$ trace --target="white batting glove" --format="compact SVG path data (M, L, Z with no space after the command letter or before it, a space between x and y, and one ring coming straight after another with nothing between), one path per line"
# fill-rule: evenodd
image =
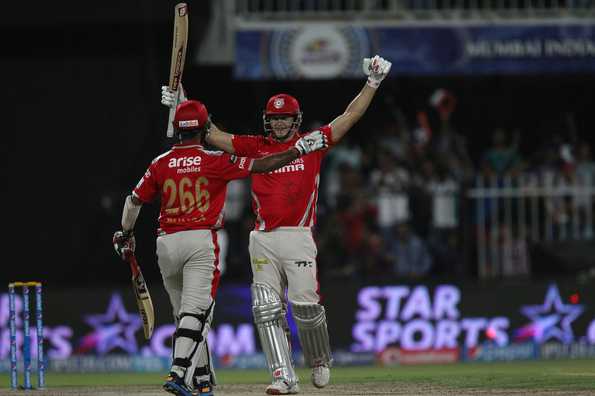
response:
M362 64L364 73L368 76L367 84L374 89L378 88L383 79L384 79L391 69L392 63L377 55L372 58L364 58Z
M326 136L321 131L317 130L301 137L294 145L299 152L301 156L308 154L315 151L323 149L328 147L328 141Z
M175 106L176 104L176 93L169 88L170 87L166 85L161 87L161 103L166 106L171 108Z

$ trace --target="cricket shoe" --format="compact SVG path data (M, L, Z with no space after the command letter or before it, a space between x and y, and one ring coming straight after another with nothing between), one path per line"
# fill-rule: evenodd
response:
M178 376L175 372L170 372L168 376L166 377L166 381L163 385L163 389L168 392L177 396L196 396L200 394L195 391L191 391L186 385L183 379ZM213 395L211 393L206 395Z
M297 383L293 385L288 384L287 380L280 378L274 380L273 383L266 388L265 393L268 395L280 395L295 394L299 393L299 387Z
M330 378L330 369L327 365L323 364L323 365L316 366L312 369L312 373L311 378L313 385L317 388L322 388L329 384Z
M207 381L205 381L198 384L195 389L193 395L204 396L214 396L212 384Z

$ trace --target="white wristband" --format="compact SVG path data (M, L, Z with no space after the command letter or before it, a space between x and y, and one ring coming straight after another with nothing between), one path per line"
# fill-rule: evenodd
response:
M125 231L131 231L134 227L142 205L135 205L132 201L132 196L128 195L126 198L122 216L122 229Z
M379 87L380 83L380 81L373 80L371 77L368 77L367 81L367 85L374 89L377 89Z

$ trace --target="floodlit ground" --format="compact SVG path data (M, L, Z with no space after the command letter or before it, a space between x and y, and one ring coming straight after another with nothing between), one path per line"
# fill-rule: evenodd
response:
M595 360L565 361L465 364L395 367L357 367L333 369L332 383L326 389L316 389L310 384L308 370L299 370L301 381L301 395L415 395L426 396L527 395L549 396L560 395L595 395ZM135 395L154 396L164 396L168 394L159 388L163 377L158 374L63 374L47 373L48 390L28 393L29 395L58 396L92 395L97 396ZM218 370L220 384L216 389L215 395L263 395L267 382L266 372L259 370ZM23 394L8 390L8 376L4 373L0 378L5 387L0 390L0 395Z

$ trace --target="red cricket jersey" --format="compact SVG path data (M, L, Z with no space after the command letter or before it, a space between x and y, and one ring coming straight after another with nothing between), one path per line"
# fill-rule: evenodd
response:
M320 150L301 157L283 167L268 173L252 174L252 186L253 208L256 218L255 229L268 231L283 226L299 226L310 227L315 224L321 161L328 150ZM282 143L270 137L234 135L232 142L236 155L255 158L284 151L294 146L295 142L304 134L296 135L292 140ZM331 127L327 125L318 129L327 136L329 145L332 145Z
M228 182L235 179L249 177L254 160L246 158L237 158L222 152L205 151L202 146L194 144L190 145L177 144L173 146L171 150L155 158L133 191L134 195L140 200L145 203L153 201L159 195L161 199L161 208L159 218L159 223L162 230L168 234L180 231L200 229L213 229L220 228L223 224L223 209Z

